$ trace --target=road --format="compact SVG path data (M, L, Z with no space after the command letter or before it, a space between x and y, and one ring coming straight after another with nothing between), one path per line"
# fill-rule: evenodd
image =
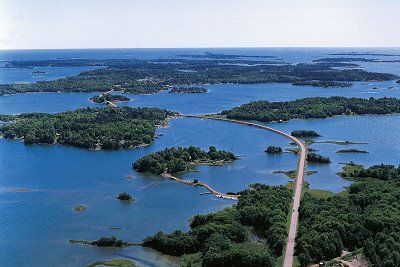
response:
M306 163L307 147L303 142L296 138L282 131L263 125L255 123L238 120L230 119L223 117L212 116L202 115L184 115L184 117L206 119L210 119L217 120L226 121L263 129L274 132L283 136L284 137L289 139L299 145L300 149L300 155L298 163L296 182L294 198L289 231L287 241L287 245L285 250L284 261L284 267L293 267L293 262L295 242L297 231L297 227L299 214L298 210L300 205L300 201L302 193L302 189L306 171Z

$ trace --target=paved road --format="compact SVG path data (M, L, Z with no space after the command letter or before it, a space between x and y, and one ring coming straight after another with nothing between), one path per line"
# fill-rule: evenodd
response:
M285 253L284 260L284 267L292 267L293 263L293 257L295 244L295 240L297 232L297 228L299 212L298 211L300 205L300 201L302 192L302 188L304 180L306 167L306 160L307 148L303 142L287 133L281 131L267 126L255 123L238 120L230 119L223 117L219 117L203 115L185 115L185 117L191 117L205 119L209 119L226 121L250 126L274 132L283 136L289 139L299 145L300 149L300 155L298 165L294 198L289 231Z

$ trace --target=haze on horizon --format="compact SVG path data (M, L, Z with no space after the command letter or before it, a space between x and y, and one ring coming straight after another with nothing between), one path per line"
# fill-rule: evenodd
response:
M182 47L400 47L400 4L399 0L337 0L333 1L319 0L251 0L247 1L209 0L198 1L194 0L116 0L112 1L102 0L44 0L40 1L20 0L0 0L0 49L114 48L159 48Z

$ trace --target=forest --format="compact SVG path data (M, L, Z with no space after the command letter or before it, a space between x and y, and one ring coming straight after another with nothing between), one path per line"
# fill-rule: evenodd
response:
M92 97L90 100L96 103L104 103L108 101L111 102L117 102L130 101L130 98L122 95L116 95L109 93L103 93L103 94Z
M309 138L320 137L321 135L314 131L310 130L295 130L291 132L291 135L295 137L304 138Z
M343 192L327 198L321 198L309 193L304 194L300 207L299 228L295 252L302 266L334 258L340 255L343 250L353 251L360 248L373 266L382 266L393 267L400 266L400 172L400 167L382 164L360 169L351 175L358 180Z
M99 66L99 69L82 72L78 75L59 79L52 81L44 81L28 84L0 84L0 95L30 92L104 92L114 89L135 94L149 94L168 89L170 85L179 86L198 84L233 83L285 83L304 84L327 87L350 86L352 81L381 81L398 79L398 76L390 74L369 72L358 68L344 69L334 68L340 66L351 66L355 68L354 64L338 62L328 62L309 64L267 64L261 60L242 60L238 62L222 57L215 59L206 59L182 58L177 57L170 59L163 59L150 61L134 59L112 59L96 60L80 59L21 61L10 61L6 63L6 67L28 68L48 66Z
M159 232L153 236L147 237L143 242L144 246L150 247L166 254L178 256L192 254L204 266L274 266L277 257L281 256L285 245L287 230L286 222L292 196L291 192L283 186L275 187L259 184L255 184L240 192L240 196L237 204L217 212L204 215L197 215L190 219L190 229L187 233L177 230L169 234Z
M334 97L313 97L300 99L292 101L278 102L261 101L251 102L232 109L223 111L221 114L226 115L228 119L254 120L265 122L280 121L287 121L293 119L326 118L338 115L353 115L376 114L388 114L400 112L400 99L392 98L381 98L377 99L373 98L366 99L360 98L349 98L336 96Z
M175 173L191 170L195 164L213 164L231 162L239 158L231 152L221 150L217 150L214 146L210 146L207 152L198 147L190 146L187 148L177 147L167 148L161 151L149 154L135 161L132 165L135 170L139 172L149 172L155 174L160 174L166 172L171 173Z
M331 162L329 158L315 153L308 153L306 158L307 162L316 163L321 163L326 164Z
M176 115L169 111L156 108L140 108L120 107L118 108L83 108L67 112L54 114L38 113L26 113L18 115L0 115L0 120L9 122L0 126L0 133L7 139L23 139L25 144L60 144L89 149L109 149L130 148L149 144L153 141L155 134L156 126L162 123L170 116Z

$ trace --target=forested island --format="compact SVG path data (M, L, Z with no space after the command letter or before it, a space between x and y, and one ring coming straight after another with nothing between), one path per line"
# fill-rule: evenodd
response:
M167 92L172 93L187 94L204 93L208 92L209 91L205 88L199 87L173 87L172 89Z
M316 163L321 163L326 164L331 162L329 158L315 153L308 153L306 158L307 162Z
M104 93L97 96L90 98L90 100L96 103L100 103L111 102L115 103L117 102L121 102L130 101L130 98L122 95L116 95L109 93Z
M255 120L264 122L281 121L287 121L293 119L326 118L338 115L353 115L376 114L388 114L400 112L400 99L392 98L381 98L377 99L373 98L366 99L360 98L354 98L336 97L317 97L305 98L292 101L278 102L261 101L251 102L220 113L230 119L249 120Z
M279 154L283 152L282 148L278 146L268 146L266 150L264 151L270 154Z
M291 132L291 135L295 137L304 138L309 138L320 137L321 135L314 131L310 130L295 130Z
M326 81L312 80L308 80L310 81L303 81L295 82L291 83L294 85L301 86L307 86L322 87L326 88L333 87L337 87L341 88L352 87L353 85L352 83L344 82Z
M343 250L352 251L360 249L373 266L384 266L393 267L400 266L399 250L400 246L400 194L400 168L392 165L377 165L367 168L351 163L354 168L345 170L353 179L358 180L342 193L337 194L331 197L321 198L309 193L305 193L300 206L299 229L295 252L300 263L304 266L324 260L329 260L341 255Z
M364 154L369 153L368 151L356 149L344 149L336 151L336 153L359 153Z
M204 215L196 215L190 221L190 229L187 233L179 230L166 234L160 231L156 235L148 237L143 241L143 245L152 248L168 255L183 256L180 261L184 264L199 264L205 266L274 266L277 257L281 256L286 242L287 227L286 223L292 197L292 193L283 186L275 187L260 184L256 184L247 189L240 192L240 196L237 204L217 212Z
M239 158L231 152L222 150L218 150L213 146L209 147L209 151L206 152L198 147L190 146L187 148L177 147L167 148L161 151L149 154L135 161L132 165L135 170L139 172L147 172L155 174L159 174L167 172L170 173L176 173L193 169L194 166L200 164L212 164L212 165L225 163L234 161Z
M56 67L97 66L102 68L83 72L78 75L59 79L52 81L44 81L28 84L0 84L0 95L30 92L106 92L114 89L134 94L149 94L168 89L171 85L182 86L193 84L242 83L246 84L255 83L285 83L306 84L325 87L350 86L350 82L359 81L378 81L395 80L400 77L392 74L369 72L358 68L346 69L338 69L334 67L348 66L353 67L358 66L350 63L336 62L327 62L308 64L263 64L263 61L243 60L236 64L230 59L221 57L212 59L206 58L202 59L186 58L161 59L152 61L135 59L82 59L15 61L8 61L5 67L24 68L52 66ZM194 71L183 72L178 69L189 69Z
M9 122L0 127L0 133L7 139L18 139L22 138L25 144L60 144L89 149L109 149L130 148L150 144L154 138L157 125L164 124L168 117L177 115L173 112L156 108L141 108L119 107L117 108L83 108L72 111L54 114L40 113L26 113L18 115L0 115L0 120Z

